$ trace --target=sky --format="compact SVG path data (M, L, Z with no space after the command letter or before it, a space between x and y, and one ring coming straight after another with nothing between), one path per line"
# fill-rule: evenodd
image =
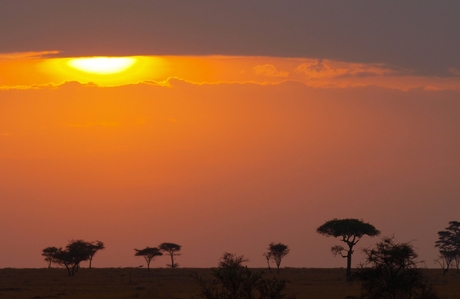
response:
M329 249L341 241L316 234L317 227L334 218L357 218L374 225L385 236L394 236L399 242L411 242L427 267L435 267L437 233L459 217L460 198L460 38L460 3L425 1L121 1L26 1L1 0L0 5L0 183L0 267L31 268L46 267L40 252L47 246L65 246L71 239L102 240L107 248L95 256L93 267L137 267L145 262L134 255L135 250L169 241L184 246L177 260L181 267L214 267L225 251L248 257L250 267L265 267L264 253L271 242L288 244L292 251L283 259L282 267L345 267L346 260L332 255ZM359 249L374 245L380 238L363 237L355 250L353 266L364 260ZM151 266L166 267L168 257L158 257Z

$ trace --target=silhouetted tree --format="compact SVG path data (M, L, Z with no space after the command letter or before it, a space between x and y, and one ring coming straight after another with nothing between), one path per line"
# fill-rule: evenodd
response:
M438 298L430 283L428 283L422 272L417 267L418 262L416 261L417 255L410 243L395 243L393 238L384 237L382 241L377 243L375 248L363 250L366 255L366 260L364 264L361 264L357 271L353 276L353 279L357 279L361 281L361 299L372 299L376 298L383 299L434 299Z
M66 250L68 251L76 266L74 269L78 270L82 261L86 261L89 260L92 251L90 243L82 240L73 240L66 246Z
M265 258L267 262L268 268L270 273L272 272L271 269L270 263L272 256L270 251L266 252L263 255Z
M218 268L213 270L214 279L209 282L200 277L195 273L192 275L199 284L201 290L200 297L207 299L271 299L294 298L293 296L287 296L284 292L288 281L275 279L263 279L261 273L252 273L243 263L247 261L244 257L225 252L219 263Z
M449 269L451 264L454 263L458 273L459 272L460 262L460 222L456 221L450 221L448 226L445 231L438 231L438 239L435 243L435 247L439 248L439 257L436 261L443 269L443 274L445 275Z
M54 256L59 249L56 247L46 247L42 252L42 256L46 257L44 259L48 264L48 268L51 268L51 265L54 261Z
M177 244L173 243L163 243L159 245L159 249L169 254L171 258L171 264L168 264L168 266L172 268L176 268L179 267L179 264L175 263L174 260L174 256L181 255L177 253L176 252L181 250L181 246Z
M269 259L273 259L277 267L277 273L279 273L279 270L281 262L284 256L288 254L290 250L287 245L280 243L274 244L276 243L273 243L269 244L268 252L266 254L267 261ZM268 259L267 257L268 255L269 257Z
M347 279L350 279L351 275L351 261L354 247L364 235L372 236L376 236L380 234L380 231L370 224L357 219L334 219L328 221L317 229L317 233L328 237L331 236L341 238L340 240L348 245L348 249L338 245L332 247L331 250L335 257L338 254L347 259L347 267L346 271Z
M90 269L92 265L92 261L94 256L97 252L97 251L105 249L104 244L103 242L99 241L94 241L96 242L87 243L89 254L88 258L89 260L89 267Z
M435 259L435 263L439 264L443 270L443 275L446 275L450 268L452 263L454 263L454 262L458 256L457 252L452 251L440 250L440 254L439 254L437 259Z
M78 271L78 268L81 262L89 259L90 250L88 245L89 243L82 240L71 240L65 249L59 248L57 252L55 253L54 257L55 263L65 266L68 272L69 276L74 276L75 272Z
M151 262L156 256L160 256L163 255L159 248L155 247L151 248L152 247L147 247L145 248L140 250L136 249L134 250L136 251L135 256L140 256L144 257L148 267L148 271L149 271Z

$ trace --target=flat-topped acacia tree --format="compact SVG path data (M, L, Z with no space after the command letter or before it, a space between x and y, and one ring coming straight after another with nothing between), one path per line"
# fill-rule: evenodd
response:
M159 245L159 249L164 252L166 252L170 255L171 259L171 264L168 264L168 266L172 268L176 268L179 267L179 264L175 263L174 260L174 256L180 255L179 254L175 252L180 251L182 246L174 243L163 243Z
M157 256L161 256L163 255L159 248L155 247L147 247L143 249L133 249L136 251L135 256L139 256L144 257L145 260L147 264L147 271L151 270L150 269L150 264L153 259Z
M357 219L334 219L328 221L316 229L318 233L327 237L332 236L340 239L340 240L348 245L348 249L346 249L342 246L338 245L332 247L331 250L334 255L340 254L343 258L347 258L347 267L346 271L347 279L350 279L351 275L351 260L353 252L353 248L363 236L367 235L372 237L380 234L380 231L370 224Z

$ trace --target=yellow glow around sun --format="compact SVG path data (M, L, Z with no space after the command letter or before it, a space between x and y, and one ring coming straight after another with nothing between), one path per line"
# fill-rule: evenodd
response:
M99 56L88 57L54 58L41 60L37 67L37 74L44 74L43 79L45 84L49 82L59 83L72 81L76 81L82 83L92 83L101 86L116 86L128 84L133 84L146 81L153 82L159 80L164 80L173 74L171 70L170 62L166 58L154 56L129 56L121 57ZM0 65L0 76L1 74L1 63Z
M68 62L69 66L70 66L81 71L91 73L103 75L119 73L126 70L132 66L136 61L136 59L132 57L91 57L89 58L78 58L72 59Z

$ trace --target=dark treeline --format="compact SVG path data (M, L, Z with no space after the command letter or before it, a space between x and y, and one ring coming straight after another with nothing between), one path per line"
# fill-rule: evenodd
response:
M417 260L417 255L411 243L397 243L393 237L384 237L371 248L362 249L365 256L365 261L361 263L352 274L351 261L355 246L363 236L377 237L380 233L373 225L357 219L331 219L316 229L317 233L328 237L332 236L345 243L346 247L335 245L330 250L335 256L339 255L347 260L346 277L347 281L359 281L361 285L361 299L369 298L434 299L438 298L431 284L425 277L418 266L421 262ZM213 270L215 280L208 282L195 275L196 280L201 288L201 297L206 299L221 298L294 298L285 294L287 281L275 279L263 279L261 273L252 273L243 263L248 261L244 257L229 253L224 253L217 269ZM68 276L73 276L78 270L82 261L89 261L89 269L96 253L105 248L102 241L87 242L83 240L71 240L65 248L49 247L45 248L42 253L49 268L53 264L67 268ZM434 261L442 267L444 276L453 266L460 274L460 222L450 221L448 226L443 230L438 232L438 239L434 245L439 251L439 257ZM149 271L151 262L156 256L169 255L171 263L166 265L171 268L180 267L174 258L179 255L182 246L175 243L162 243L157 247L146 247L142 249L135 249L135 256L144 257ZM287 244L271 242L263 255L266 259L269 272L271 272L271 263L275 264L278 275L282 259L291 251Z

